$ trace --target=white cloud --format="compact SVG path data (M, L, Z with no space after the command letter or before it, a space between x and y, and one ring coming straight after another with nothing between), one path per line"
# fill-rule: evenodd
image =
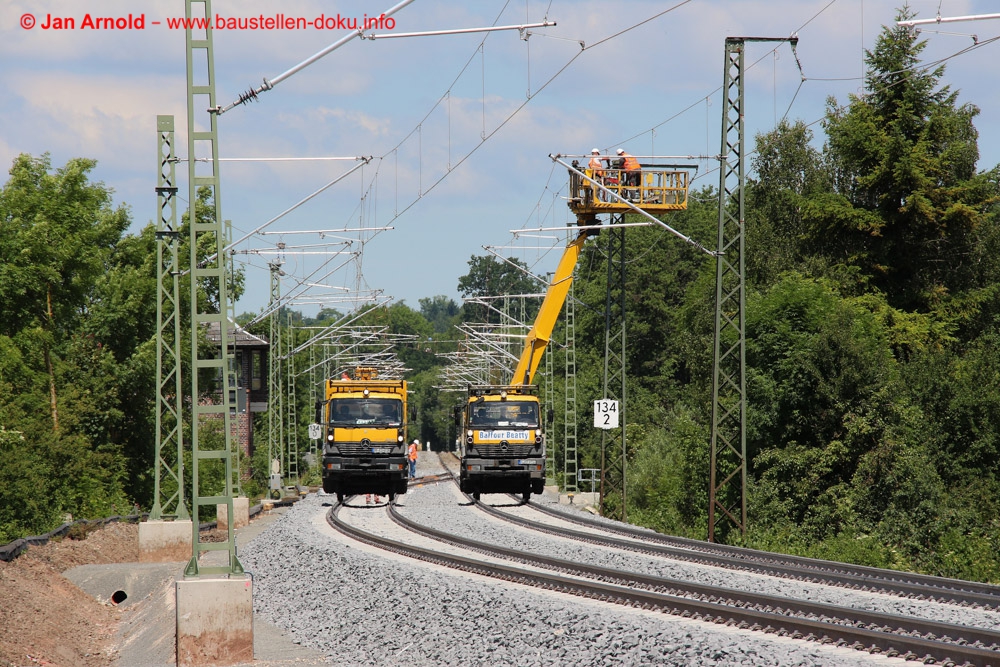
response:
M697 0L581 54L578 39L591 46L666 9L662 0L529 2L516 1L497 19L500 25L539 20L545 9L558 26L539 30L525 43L515 32L491 34L480 54L481 35L354 41L219 119L221 156L244 157L385 155L286 217L284 229L364 221L369 226L387 223L400 209L414 205L392 224L398 228L367 244L366 279L411 304L456 283L470 254L482 254L482 245L508 243L510 230L537 216L540 200L550 220L565 220L567 208L556 198L566 174L546 157L549 152L584 152L593 146L672 154L718 152L724 38L729 35L785 36L799 29L798 56L807 79L804 84L790 49L759 44L747 46L747 63L764 59L746 73L749 132L766 130L791 105L791 116L811 121L821 117L829 94L841 101L861 87L862 49L872 45L881 25L893 21L896 3L861 0ZM51 152L55 166L76 155L99 159L96 175L133 206L138 222L155 218L155 115L175 114L179 155L186 154L184 33L148 27L142 32L24 30L19 23L22 14L81 15L89 10L75 0L15 0L0 4L0 158L7 166L18 152ZM227 105L241 92L291 68L343 36L343 31L215 31L216 102ZM223 210L239 229L251 229L342 174L352 162L224 163ZM992 65L995 47L987 47L948 61L946 80L984 110L978 121L984 165L1000 161L1000 101ZM418 0L397 14L397 32L493 24L504 1L463 3ZM263 0L214 0L215 13L245 17L258 15L373 14L396 2L300 0L289 4ZM100 0L88 9L110 15L144 12L148 20L180 16L184 5L176 0ZM922 17L995 12L987 0L909 0ZM947 56L972 43L969 37L926 32L928 59ZM949 32L979 33L981 39L1000 33L1000 22L950 25ZM481 140L525 100L528 94L537 95L483 146ZM414 281L411 268L435 257L433 276ZM539 88L576 56L572 64L539 93Z

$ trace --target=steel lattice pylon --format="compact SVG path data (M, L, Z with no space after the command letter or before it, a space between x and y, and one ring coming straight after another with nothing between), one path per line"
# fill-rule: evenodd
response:
M624 223L624 214L612 214L611 227L608 231L608 265L605 319L604 398L619 401L619 428L602 431L601 500L601 511L603 516L623 521L627 521L626 456L627 447L626 428L626 408L625 363L626 342L625 327L625 231L624 227L614 227Z
M720 173L713 381L713 391L710 475L709 540L715 542L717 525L724 519L743 534L746 529L745 483L746 479L745 406L744 244L743 187L744 178L743 85L744 42L730 38L726 42L723 122Z
M156 189L158 201L159 217L155 234L157 251L157 381L155 443L154 503L150 513L150 520L161 520L164 515L173 516L180 520L189 520L189 515L185 500L183 466L183 392L180 357L181 336L179 310L179 234L177 230L176 185L174 119L173 115L159 115L157 119L158 151L158 181ZM164 490L163 483L167 477L171 479L172 491Z
M298 461L299 457L297 435L297 416L295 392L296 386L293 351L295 344L295 338L292 326L292 312L287 312L287 331L286 340L287 352L285 356L286 376L287 383L286 400L287 430L286 447L287 459L285 463L288 478L295 484L299 483Z
M231 412L235 407L232 402L228 315L228 286L223 250L226 238L221 209L214 63L211 0L185 0L185 13L189 28L185 29L186 45L190 252L191 393L192 417L192 471L193 555L185 570L185 575L216 574L244 574L236 555L233 502L234 461ZM205 506L214 508L222 503L227 506L229 521L226 541L219 543L203 543L200 539L200 510ZM212 324L218 326L221 354L209 356L200 350L199 339ZM224 566L203 566L198 562L202 552L228 550L228 563ZM207 221L200 220L197 214L198 191L202 188L210 189L212 210ZM202 390L202 371L216 380L219 386L219 404L207 399L211 392ZM221 417L224 425L218 438L202 438L202 428ZM222 478L222 489L202 489L202 466L216 474L205 476L205 480ZM199 292L203 286L217 294L218 301L215 311ZM196 9L198 19L204 19L205 29L196 36L192 27ZM200 248L209 252L209 259L202 261L198 254Z
M282 418L283 410L281 383L281 373L282 331L279 306L280 298L280 262L271 262L270 266L269 338L270 348L268 374L269 403L268 408L268 454L269 486L271 491L280 490L280 481L277 485L279 489L275 489L274 476L277 475L279 480L282 474L281 463L283 456Z
M724 81L723 89L726 99L723 108L721 140L715 322L709 508L709 541L716 541L718 529L728 526L745 534L747 517L746 504L746 398L745 375L745 220L744 212L745 156L744 127L744 54L746 42L791 42L793 50L798 38L728 37L725 42Z
M546 412L553 409L555 401L555 387L553 351L549 351L545 356L545 400ZM545 470L546 484L558 484L556 468L555 446L550 441L546 448L546 457ZM548 427L550 426L542 415L542 417L547 437L551 437L551 432ZM549 280L551 283L551 274Z
M229 370L230 416L238 422L239 418L237 394L240 390L238 385L235 344L221 348L226 355L226 366ZM231 284L235 284L235 263L231 253L227 252L223 253L221 248L231 246L232 238L232 227L231 220L226 219L224 223L224 242L220 249L223 275L231 279ZM236 431L231 433L233 440L237 441L237 445L233 447L232 476L233 495L237 497L242 496L241 483L241 464L242 446L237 435L239 429L237 425ZM233 323L235 332L236 321L235 310L235 302L231 299L227 299L225 311L227 321ZM249 404L247 406L248 430L251 428ZM232 428L233 424L231 420L226 428Z
M316 352L316 346L311 344L309 348L310 358L309 376L310 392L310 405L315 406L320 400L320 393L321 381L320 370L315 358ZM314 466L318 460L317 455L318 440L311 440L309 450L310 458L309 465Z
M567 295L565 306L565 328L566 334L565 357L564 432L563 436L564 472L564 485L566 493L576 493L578 489L577 477L578 469L577 436L577 401L575 335L575 279Z

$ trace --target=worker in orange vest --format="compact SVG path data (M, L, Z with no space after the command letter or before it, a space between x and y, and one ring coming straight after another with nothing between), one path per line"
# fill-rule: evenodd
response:
M598 148L592 148L591 157L589 161L588 166L591 171L591 176L594 180L603 185L604 181L605 169L606 163L610 161L608 157L602 157ZM597 199L604 200L604 193L599 191L596 187L593 188L593 196Z
M641 179L641 167L637 159L619 147L617 154L622 161L622 171L624 176L623 180L625 185L638 187ZM626 198L633 199L637 199L639 195L638 191L633 191L628 194Z
M414 439L410 444L408 448L407 455L409 469L408 472L410 478L416 478L416 465L419 447L420 443L418 439Z
M605 163L608 159L600 156L600 152L598 148L592 148L591 157L587 166L591 169L593 178L599 181L603 178Z

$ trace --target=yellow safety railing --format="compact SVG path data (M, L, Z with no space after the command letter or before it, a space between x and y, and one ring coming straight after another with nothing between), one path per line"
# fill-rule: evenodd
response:
M687 171L644 167L639 172L629 172L619 169L602 169L596 176L593 169L587 168L584 172L588 177L601 184L604 190L571 171L571 191L570 208L577 213L593 213L632 210L623 199L644 210L686 210L689 184L689 175Z

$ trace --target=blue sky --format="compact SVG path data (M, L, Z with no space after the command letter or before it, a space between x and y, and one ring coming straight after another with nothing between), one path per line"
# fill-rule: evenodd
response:
M797 32L799 69L788 45L752 44L747 50L746 117L751 134L769 130L784 114L811 123L822 118L828 96L842 103L862 89L862 50L871 47L882 25L893 22L897 3L886 0L705 0L675 1L479 0L475 2L416 0L393 17L395 33L556 21L522 40L516 31L483 34L353 41L220 118L219 153L224 158L374 157L369 163L239 245L236 259L245 263L248 289L236 312L260 311L270 297L267 263L284 242L282 293L303 298L291 306L313 315L326 295L343 294L353 300L326 303L349 311L371 292L416 308L420 298L442 294L458 300L457 283L471 256L493 251L525 261L537 275L555 270L561 243L555 231L513 235L510 230L563 226L571 219L564 200L566 175L547 155L624 148L638 155L702 155L720 152L724 39L728 35L784 37ZM184 33L165 24L185 11L183 0L5 0L0 7L0 153L4 176L16 154L49 152L56 167L77 156L99 160L93 177L115 190L116 200L130 206L136 230L156 219L156 115L176 116L179 155L186 157ZM224 162L222 166L221 207L239 239L347 172L352 160ZM214 34L217 102L228 104L242 92L280 74L343 37L345 30L216 30ZM1000 163L1000 88L995 66L998 44L989 44L948 59L945 81L961 92L960 100L979 106L980 170ZM372 17L394 5L395 1L213 0L213 13L226 17ZM948 57L1000 34L1000 20L945 24L924 31L927 61ZM985 0L910 0L920 19L996 12L996 4ZM97 17L145 16L145 29L93 30L79 28L87 13ZM47 16L76 19L77 30L42 30ZM719 183L713 162L704 161L694 186ZM38 21L31 30L21 26L26 12ZM181 168L181 193L186 200L186 170ZM331 228L352 231L320 235Z

